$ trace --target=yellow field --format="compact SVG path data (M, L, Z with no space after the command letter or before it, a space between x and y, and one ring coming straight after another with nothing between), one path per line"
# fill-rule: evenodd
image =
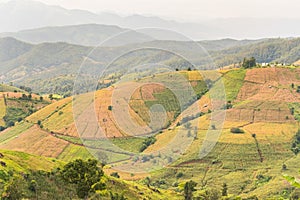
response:
M69 102L61 109L60 109L42 122L45 129L47 129L50 131L58 132L58 130L60 130L66 127L72 123L73 121L72 103L70 102Z
M65 99L55 102L42 109L38 111L26 118L28 120L33 123L37 123L38 119L39 120L43 121L44 120L52 114L53 114L54 111L59 109L61 107L67 103L71 102L71 98L65 98Z
M186 72L188 76L188 80L191 81L203 80L203 78L200 72L198 71L188 71Z
M4 122L3 118L6 114L6 107L4 99L1 95L0 97L0 126L5 126L5 122Z

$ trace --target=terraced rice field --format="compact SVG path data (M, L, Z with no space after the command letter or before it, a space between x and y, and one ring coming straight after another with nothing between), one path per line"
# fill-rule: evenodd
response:
M296 85L300 85L300 81L299 76L300 72L298 69L280 68L256 68L258 69L247 70L246 76L244 82L244 84L239 93L237 98L239 101L248 99L253 100L266 100L292 102L300 102L300 94L295 92L295 90L290 87L293 82Z

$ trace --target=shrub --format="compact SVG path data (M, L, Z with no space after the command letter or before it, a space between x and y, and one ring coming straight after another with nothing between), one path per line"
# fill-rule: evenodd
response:
M282 165L282 170L287 170L287 165L285 164Z
M142 152L149 146L155 143L156 142L156 138L153 136L146 138L142 145L140 149L140 152Z
M113 172L109 175L116 178L120 178L119 174L117 173L119 172Z
M7 124L8 127L11 127L15 125L16 124L12 121L9 121Z
M6 130L5 129L5 127L1 126L0 127L0 131Z
M241 134L245 132L243 130L239 128L233 127L233 129L232 127L230 131L232 132L230 133Z
M176 178L178 179L182 177L183 177L184 174L181 172L180 172L176 174Z
M300 151L300 130L298 130L298 131L294 137L294 139L292 143L292 147L291 149L294 153L296 156Z

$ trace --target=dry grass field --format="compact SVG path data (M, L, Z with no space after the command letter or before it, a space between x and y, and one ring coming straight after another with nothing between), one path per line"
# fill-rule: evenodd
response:
M3 144L1 144L0 148L3 149L7 149L16 151L20 151L36 155L48 157L52 157L56 158L64 149L68 144L69 143L65 141L57 138L46 132L42 130L37 126L35 125L30 128L17 136L12 140Z
M5 126L5 123L4 119L3 119L6 114L6 109L5 100L1 94L0 95L0 126Z

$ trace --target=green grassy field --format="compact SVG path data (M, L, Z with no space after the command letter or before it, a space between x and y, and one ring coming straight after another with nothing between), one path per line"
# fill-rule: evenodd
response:
M194 119L191 123L191 135L196 137L191 137L192 143L185 152L180 153L180 157L171 164L165 165L163 169L150 173L151 186L160 189L161 193L152 192L144 185L143 180L129 182L123 181L116 181L117 187L116 191L128 190L128 196L132 199L138 199L142 197L150 197L154 199L182 199L183 186L186 181L193 180L198 183L195 196L199 195L207 190L213 188L221 192L223 183L227 184L229 194L246 198L254 195L262 199L272 198L277 199L281 196L285 197L283 192L292 190L283 177L283 173L296 176L298 172L300 157L295 155L291 150L291 143L299 127L297 121L290 119L277 122L262 120L267 118L262 118L255 121L248 121L241 118L227 119L217 143L205 158L199 158L199 152L205 139L209 126L211 114L204 113L199 122ZM82 141L77 137L51 133L51 131L57 131L69 128L73 121L71 99L69 98L54 103L26 118L29 122L22 122L0 133L0 145L9 142L13 143L16 138L34 125L38 120L42 121L44 135L61 139L68 142L56 158L62 162L67 162L79 158L85 159L97 157L106 162L110 163L108 167L118 166L126 163L130 165L135 158L133 153L139 153L145 138L113 138L108 141L102 140L88 140ZM266 111L266 116L273 116L273 111L284 112L284 115L290 117L292 107L294 117L299 121L300 107L298 102L291 102L276 100L262 94L256 99L236 100L243 85L245 76L249 71L242 69L235 69L221 72L227 98L233 105L233 109L229 108L225 111L245 110ZM176 88L182 96L176 97L174 91L167 88L156 90L149 89L145 92L151 91L147 99L142 99L143 105L138 103L131 105L133 109L145 122L149 122L149 116L144 115L153 105L161 104L169 114L169 121L175 121L175 113L180 111L179 102L188 92L184 90L184 83L181 88ZM154 152L168 144L175 136L178 130L184 130L188 133L188 125L178 125L164 130L156 136L157 141L146 149L142 155ZM197 94L201 94L207 88L201 78L194 72L182 72L184 77L191 83ZM163 80L170 84L174 81L183 80L174 75L168 73L151 78L152 81ZM262 83L267 85L260 90L269 92L273 89L262 78ZM245 133L233 134L230 129L236 127L242 129ZM109 98L106 103L101 114L108 112ZM260 70L251 71L253 76L259 75L263 77ZM98 98L99 104L104 101L106 93ZM12 116L18 116L12 110L8 109ZM138 81L142 82L151 79L147 77ZM274 73L270 67L269 73L274 77ZM176 152L179 147L175 146L172 151ZM123 150L114 149L112 145L116 146ZM289 85L289 80L285 80L285 85ZM110 126L114 126L115 121L111 121ZM231 115L240 115L237 111ZM288 169L283 170L284 163ZM139 195L139 192L144 192L144 195ZM127 179L133 178L129 174ZM43 160L38 165L47 161ZM113 184L108 186L114 188ZM46 146L41 145L41 149ZM141 175L141 179L146 178ZM199 128L194 129L195 125ZM178 144L182 142L177 140Z
M124 160L126 160L130 158L130 156L123 154L116 153L108 151L106 151L95 149L85 148L87 147L71 144L69 144L65 149L58 157L58 159L68 162L77 159L86 159L98 157L102 161L110 163L114 162L118 162Z
M0 144L3 144L11 140L12 140L19 135L27 130L31 127L33 126L33 124L25 122L21 122L15 126L8 129L0 133Z
M4 84L0 84L0 92L20 92L27 93L23 90L22 90L19 88L12 86Z
M239 70L231 70L225 73L222 77L223 83L225 88L226 96L227 101L231 101L235 100L239 92L239 91L243 84L246 73L246 70L242 69L237 69Z

